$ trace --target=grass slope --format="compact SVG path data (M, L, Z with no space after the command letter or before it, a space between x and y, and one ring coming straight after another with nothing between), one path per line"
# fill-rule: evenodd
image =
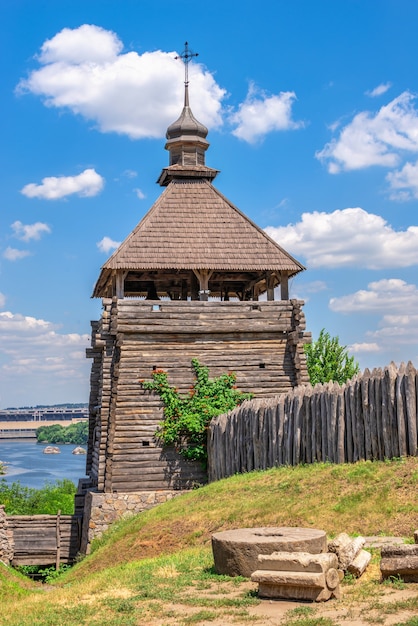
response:
M398 535L410 538L418 526L418 503L415 496L418 482L418 458L409 458L384 462L361 462L351 465L316 464L291 468L279 468L232 477L180 496L147 512L115 524L106 536L94 544L92 554L78 564L47 594L34 590L7 587L7 594L1 591L8 583L1 568L0 573L0 596L2 603L0 622L9 626L40 625L104 624L108 626L142 624L222 624L267 623L258 620L253 608L259 601L254 594L254 584L214 574L209 538L213 532L231 528L264 526L300 526L324 529L330 537L343 531L353 534L372 535L377 534ZM318 621L309 616L300 621L267 622L309 626L338 623L333 621ZM411 611L418 611L418 596L411 601ZM374 584L378 578L377 558L374 570Z

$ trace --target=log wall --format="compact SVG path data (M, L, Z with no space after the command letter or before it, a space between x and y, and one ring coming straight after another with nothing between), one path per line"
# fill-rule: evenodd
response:
M139 380L151 378L153 367L167 371L169 382L186 394L193 382L192 357L209 367L211 376L217 376L226 371L236 371L238 388L261 397L271 396L308 382L303 345L310 337L304 333L305 321L301 301L230 302L162 301L104 299L102 320L92 323L92 345L86 355L92 358L90 408L90 435L86 470L99 492L124 492L163 489L186 489L207 479L199 464L187 462L171 449L162 449L155 438L155 432L163 416L161 403L157 395L142 390Z
M353 462L360 460L380 460L408 455L417 455L418 403L418 374L412 363L402 364L398 369L394 363L383 369L367 370L342 386L335 383L314 386L301 386L286 394L279 395L274 398L247 401L233 411L212 420L209 431L208 449L209 457L209 480L216 480L239 473L270 468L276 466L329 461L334 463Z
M24 565L48 565L55 564L58 568L60 563L73 563L80 549L81 533L81 518L67 515L44 515L22 516L7 516L8 527L13 539L13 555L11 562L13 566Z

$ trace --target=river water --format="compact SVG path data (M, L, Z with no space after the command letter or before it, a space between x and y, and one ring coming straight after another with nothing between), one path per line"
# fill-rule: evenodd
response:
M59 445L60 454L44 454L43 450L47 444L39 444L34 440L0 440L0 461L6 465L6 474L0 477L5 479L8 484L18 481L24 486L38 489L43 487L46 482L51 483L65 478L71 480L77 485L79 479L85 477L86 461L86 455L73 455L72 452L76 446L73 444Z

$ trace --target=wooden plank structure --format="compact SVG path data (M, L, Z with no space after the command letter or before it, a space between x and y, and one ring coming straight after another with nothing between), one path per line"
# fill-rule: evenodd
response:
M196 358L210 369L211 377L232 369L237 375L237 386L262 397L285 391L308 381L303 345L310 337L306 334L302 302L289 299L288 279L305 268L244 215L211 184L218 171L204 165L208 130L194 117L190 108L186 73L184 108L178 120L168 127L166 148L170 155L169 166L163 169L158 181L165 189L144 218L102 267L92 296L104 299L102 319L92 322L92 344L86 355L93 359L91 374L90 419L87 471L95 488L106 492L188 488L205 479L199 466L182 460L173 450L161 449L154 435L162 417L161 404L157 396L141 390L139 379L149 379L154 368L166 369L170 382L186 393L193 383L191 359ZM187 45L182 57L187 65L190 56ZM280 291L280 300L274 300Z
M93 360L91 395L92 414L88 464L88 472L100 491L124 491L165 488L189 488L194 482L205 480L198 465L184 462L171 450L163 450L153 436L162 417L161 404L158 397L141 389L140 379L149 379L154 368L167 370L169 382L186 394L193 382L191 359L196 358L209 367L212 377L228 371L236 371L238 388L261 397L287 391L300 383L307 383L302 340L305 320L298 301L260 302L255 309L251 302L197 302L161 301L158 311L150 301L115 300L104 301L106 315L101 326L94 325L91 353Z
M418 452L417 430L418 426L418 372L410 361L398 367L393 363L383 369L366 370L342 386L332 382L314 387L301 386L288 393L272 398L264 398L247 401L232 411L212 420L209 431L209 480L216 480L242 472L265 469L277 466L329 461L333 463L354 462L361 460L382 460L407 455L416 456Z
M41 515L25 516L15 515L7 516L8 529L12 532L14 545L14 553L12 561L12 566L25 565L55 565L58 570L60 563L68 564L73 563L79 551L81 532L81 518L74 516L57 514L59 515Z

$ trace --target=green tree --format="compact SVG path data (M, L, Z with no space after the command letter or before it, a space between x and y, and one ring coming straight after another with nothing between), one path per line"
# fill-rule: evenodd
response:
M310 381L313 386L317 384L332 381L342 384L360 372L359 364L355 360L354 356L349 357L347 346L340 345L338 336L332 338L329 333L322 329L317 340L309 344L305 345L305 352L307 360L307 367Z
M201 365L197 359L192 359L192 366L195 376L195 382L188 394L180 395L175 387L169 385L166 372L162 370L152 371L152 381L140 381L143 389L156 392L160 397L163 403L164 419L161 423L157 432L157 436L163 445L173 445L182 456L189 460L199 460L205 467L207 460L207 430L211 419L234 408L245 400L251 398L252 394L240 392L236 387L236 374L231 372L209 380L209 369Z

